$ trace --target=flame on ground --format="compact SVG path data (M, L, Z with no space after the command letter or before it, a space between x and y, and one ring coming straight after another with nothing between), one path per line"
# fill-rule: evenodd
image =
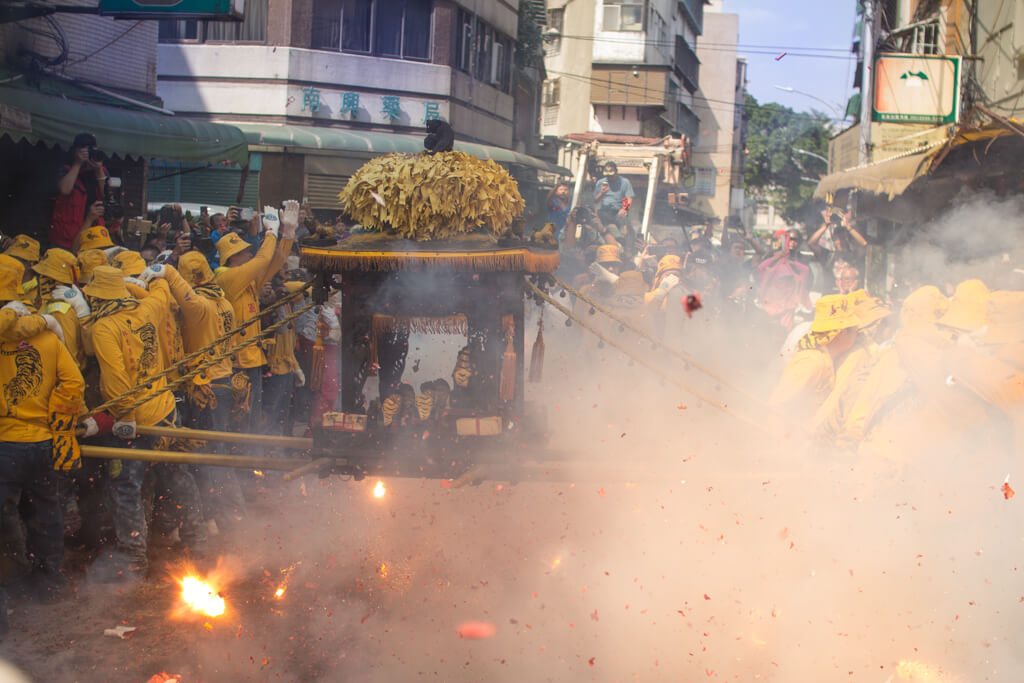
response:
M389 569L387 563L385 562L379 568L378 572L383 579L387 579Z
M225 600L219 596L212 586L195 576L186 576L181 580L183 601L193 610L214 617L224 614L226 606Z
M386 489L382 481L378 480L373 490L374 497L379 499L383 497L386 493Z

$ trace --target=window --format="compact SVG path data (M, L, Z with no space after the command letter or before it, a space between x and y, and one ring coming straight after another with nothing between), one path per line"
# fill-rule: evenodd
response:
M475 79L489 84L507 93L511 87L511 68L514 45L513 39L495 30L485 22L467 12L459 11L457 24L455 65L459 70L472 74Z
M204 41L220 41L262 43L266 42L268 6L268 0L246 0L244 8L244 20L240 22L204 21L203 37Z
M198 40L198 34L199 22L196 20L160 20L158 28L158 41L164 43L169 43L189 41L194 41Z
M430 60L432 0L314 0L311 45L314 49L325 49L412 60Z
M546 56L554 56L560 53L562 39L561 34L563 30L564 18L564 8L548 9L547 16L547 28L545 32L544 46Z
M545 81L543 87L543 104L546 106L556 106L560 104L560 78L553 78Z
M490 27L480 20L477 20L476 27L473 38L473 75L478 80L484 80L490 74L490 63L492 47L493 31Z
M693 193L697 195L711 196L715 196L716 174L715 168L695 168Z
M471 69L472 57L472 48L474 17L470 13L460 10L458 16L456 40L456 55L455 64L458 69L468 73Z
M642 0L603 0L603 31L643 31L643 12L644 6Z

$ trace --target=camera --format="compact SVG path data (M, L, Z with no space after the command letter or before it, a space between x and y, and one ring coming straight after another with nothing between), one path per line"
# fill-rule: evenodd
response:
M95 147L90 146L88 150L88 157L90 161L95 162L101 162L103 156L101 152Z
M120 178L110 177L107 182L104 199L104 216L108 219L118 220L124 218L124 211L122 203L122 182Z

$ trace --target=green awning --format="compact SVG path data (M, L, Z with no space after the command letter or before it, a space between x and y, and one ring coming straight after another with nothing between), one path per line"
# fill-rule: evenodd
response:
M52 96L25 87L0 87L0 136L9 136L16 142L23 140L33 144L41 142L46 145L67 148L78 132L91 132L97 139L99 149L105 153L123 158L146 158L201 163L230 162L244 166L248 159L248 143L242 132L235 126L194 120L156 113L88 102L66 97Z
M408 153L415 154L423 151L423 137L414 135L379 132L367 132L330 128L290 125L239 123L235 125L243 131L254 151L302 151L345 152L354 156L369 158L390 153ZM518 152L488 145L456 141L455 149L482 159L491 159L498 163L523 166L563 175L572 175L569 170L543 160Z

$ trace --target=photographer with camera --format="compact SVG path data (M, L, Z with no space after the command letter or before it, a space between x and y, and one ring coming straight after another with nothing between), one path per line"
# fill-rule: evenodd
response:
M85 228L103 224L104 201L107 173L99 158L96 139L91 133L80 133L75 137L71 147L69 163L62 167L57 183L57 194L54 203L49 232L49 245L71 250L76 235Z

